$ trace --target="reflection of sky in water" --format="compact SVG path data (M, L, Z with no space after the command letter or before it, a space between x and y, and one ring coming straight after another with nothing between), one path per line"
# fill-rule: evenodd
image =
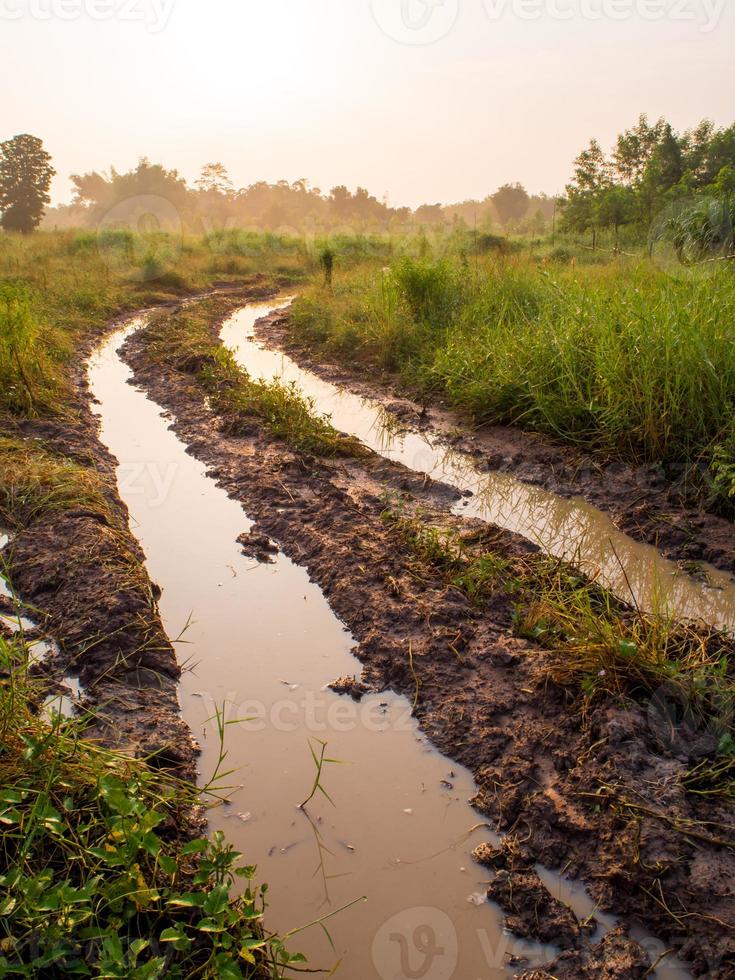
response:
M253 376L294 382L313 400L319 410L330 415L336 428L357 437L381 455L473 495L454 506L455 513L480 518L516 532L540 546L547 553L574 561L580 568L625 599L631 599L631 590L639 607L654 611L702 619L719 626L735 624L735 587L726 574L707 567L707 584L700 584L663 557L653 547L637 543L617 528L609 517L580 499L568 500L537 487L519 482L507 473L480 473L470 455L451 449L432 436L413 430L397 433L393 424L386 425L383 405L341 389L298 366L284 353L262 349L253 339L255 321L269 311L268 305L247 307L234 315L223 327L221 338Z

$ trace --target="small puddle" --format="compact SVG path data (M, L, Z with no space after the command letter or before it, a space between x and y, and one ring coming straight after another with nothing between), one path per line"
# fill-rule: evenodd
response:
M210 827L222 830L270 887L268 925L283 932L327 916L363 896L367 898L326 922L335 949L319 926L300 934L290 945L308 955L310 969L330 968L341 959L337 975L352 980L399 980L410 976L441 980L497 980L519 971L507 965L510 955L527 955L532 965L553 957L554 952L513 939L504 932L499 910L483 900L489 872L472 862L471 848L495 835L476 827L480 817L466 802L476 792L472 776L434 750L417 727L407 700L392 693L370 696L358 704L325 688L337 676L361 673L352 638L304 570L279 553L273 565L258 565L243 555L235 540L253 525L240 506L213 482L168 426L164 412L128 382L132 374L117 354L125 338L145 322L138 318L114 334L90 359L89 380L101 421L101 438L119 461L118 483L131 515L131 526L144 548L151 578L162 587L161 611L169 636L179 637L178 660L188 667L180 684L183 714L202 747L201 770L205 776L215 769L220 751L215 712L225 706L228 784L237 783L228 804L210 812ZM326 766L322 781L335 806L318 794L305 813L296 807L310 792L315 774L309 743L319 752L318 739L328 742L328 755L342 761ZM246 314L253 321L268 309L258 305ZM668 968L657 975L668 978L689 976ZM654 961L664 947L652 945Z
M578 498L569 500L499 472L480 472L473 456L450 448L436 436L411 429L398 431L386 422L385 406L381 401L364 398L335 385L302 368L283 352L265 349L254 339L255 322L273 310L273 304L256 304L240 309L224 325L220 334L225 345L233 351L239 364L255 378L278 378L297 385L332 422L338 430L354 436L385 458L396 461L472 496L455 504L454 513L482 519L524 536L550 555L566 559L628 602L632 594L640 608L681 618L699 619L718 627L735 626L735 585L728 574L705 565L706 582L698 582L662 556L654 547L636 542L616 527L609 516ZM286 308L290 303L284 300L278 308Z

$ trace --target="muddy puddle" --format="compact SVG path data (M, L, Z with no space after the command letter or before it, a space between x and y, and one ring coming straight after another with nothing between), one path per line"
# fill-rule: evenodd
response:
M216 711L225 707L227 756L222 767L233 772L219 781L233 788L227 805L210 811L210 829L221 829L270 886L268 924L283 933L325 917L331 940L319 926L297 935L290 945L308 955L310 968L330 969L341 960L337 975L352 980L397 980L410 976L441 980L493 980L520 972L508 963L511 955L526 956L532 965L553 958L555 951L514 940L503 931L500 911L485 901L487 871L473 862L470 851L483 840L496 841L467 802L476 790L471 775L436 752L417 729L408 701L391 693L367 696L360 704L325 689L337 677L360 673L352 638L305 571L280 553L269 566L245 557L235 539L252 526L242 508L206 476L205 467L186 452L159 407L127 383L131 373L117 355L123 341L143 322L136 319L113 335L90 361L89 379L101 422L101 439L118 459L119 489L131 512L131 527L144 548L151 578L162 587L161 614L185 671L181 686L182 713L202 747L202 782L216 769L220 751ZM327 755L340 761L325 765L322 781L334 804L318 793L305 812L297 808L313 787L315 768L310 749L320 754L320 740L327 743ZM667 980L689 975L672 965L656 974ZM558 895L572 888L555 876L547 877ZM258 304L243 314L251 324L266 311ZM654 962L664 948L651 940L650 949Z
M486 520L519 534L540 546L545 553L568 559L628 602L632 597L641 609L684 618L696 618L721 627L735 625L735 587L729 575L705 565L701 581L693 579L651 546L636 542L617 528L609 517L581 499L568 500L499 472L481 472L471 455L452 449L430 433L396 427L381 402L356 395L300 367L284 353L263 348L254 337L256 320L272 311L272 304L253 304L235 313L223 326L221 339L235 354L239 364L257 378L278 378L295 385L314 400L317 410L330 415L335 428L356 437L379 454L471 495L455 505L455 513ZM290 305L284 299L280 308Z

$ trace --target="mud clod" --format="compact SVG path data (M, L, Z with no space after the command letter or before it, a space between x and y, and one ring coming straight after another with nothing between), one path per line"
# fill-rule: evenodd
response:
M579 942L582 930L574 912L562 902L554 898L535 872L531 870L516 872L500 870L488 889L488 898L496 903L507 913L505 921L506 928L519 937L553 945L565 949L576 946Z
M630 939L624 928L619 927L606 935L598 944L583 949L563 952L556 960L539 970L527 971L517 976L515 980L643 980L649 975L652 964L649 956L639 944Z
M329 689L340 695L348 695L358 702L366 695L371 692L371 688L366 684L352 676L339 678L328 685Z
M275 563L275 557L278 553L278 548L266 535L252 531L241 535L237 539L238 544L242 546L242 552L246 557L251 558L262 564L271 564Z

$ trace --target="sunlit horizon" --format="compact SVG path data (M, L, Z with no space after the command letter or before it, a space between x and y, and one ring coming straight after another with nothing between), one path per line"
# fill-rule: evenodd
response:
M411 0L402 9L399 0L274 0L268 5L217 0L204 6L192 0L112 0L105 9L97 0L66 0L67 20L58 17L59 0L5 0L0 20L5 44L2 70L13 99L5 108L3 138L27 132L42 138L57 171L51 192L54 205L71 200L70 173L131 169L142 156L177 170L192 184L204 164L221 160L238 188L260 181L305 179L326 193L335 185L362 186L394 206L481 199L506 182L520 181L531 192L561 193L571 174L572 161L593 136L606 148L644 112L653 120L663 115L678 131L693 127L705 116L721 126L730 124L735 10L714 0L688 0L684 6L663 0L546 0L521 4L514 0L435 0L434 5ZM666 16L650 18L660 8Z

